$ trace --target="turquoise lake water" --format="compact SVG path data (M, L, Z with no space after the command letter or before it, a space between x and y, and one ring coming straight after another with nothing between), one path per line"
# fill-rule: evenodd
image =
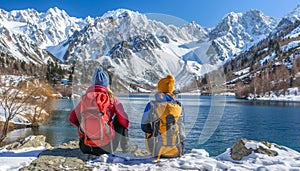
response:
M214 96L183 95L178 97L178 100L182 102L185 114L184 120L185 120L186 133L185 150L188 151L194 148L201 148L207 150L211 156L218 155L230 147L240 138L244 138L262 141L268 141L289 147L300 152L300 103L294 102L269 102L251 101L236 99L234 97ZM57 110L53 112L52 119L49 124L41 126L37 131L30 128L12 131L8 136L8 141L13 141L18 138L34 134L42 134L47 136L46 141L53 145L57 145L68 141L77 139L77 132L75 127L68 122L68 117L69 113L77 102L67 99L61 99L53 103L57 106ZM131 122L129 134L132 142L139 145L139 148L145 149L144 142L144 134L140 129L140 122L144 108L147 103L152 97L148 95L118 95L124 106L125 110L128 114Z

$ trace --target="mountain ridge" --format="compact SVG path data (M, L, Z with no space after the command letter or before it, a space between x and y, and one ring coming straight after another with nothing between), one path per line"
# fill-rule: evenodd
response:
M7 54L21 60L26 56L31 60L25 62L40 61L36 64L46 63L54 57L65 63L93 59L98 64L103 65L115 77L121 79L119 84L134 85L124 89L131 91L138 91L155 87L155 83L160 78L169 73L173 74L178 80L179 89L192 86L199 77L227 63L268 37L270 35L275 34L277 29L290 24L298 19L296 15L299 9L298 5L294 10L279 19L266 16L259 10L250 10L243 13L236 13L232 12L225 15L215 28L205 28L194 22L179 27L172 25L166 25L161 22L149 19L144 14L126 9L120 9L109 11L99 17L92 18L88 16L84 19L69 16L66 12L56 7L48 9L46 13L40 13L33 9L23 10L16 10L9 12L0 9L0 47L2 54ZM144 65L144 67L130 66L135 64ZM142 84L151 86L146 88Z

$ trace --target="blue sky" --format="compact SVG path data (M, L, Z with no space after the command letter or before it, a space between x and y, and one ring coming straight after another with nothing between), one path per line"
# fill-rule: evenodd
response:
M0 8L9 11L17 9L23 9L32 8L40 12L44 12L51 7L57 7L66 11L71 16L83 18L90 15L91 17L102 16L106 11L121 8L128 9L142 13L157 13L175 17L183 21L189 22L193 21L205 27L214 27L222 19L224 15L230 12L245 12L251 9L256 9L261 11L266 15L278 18L292 10L300 3L299 0L245 0L247 1L239 0L81 0L83 1L75 0L0 0Z

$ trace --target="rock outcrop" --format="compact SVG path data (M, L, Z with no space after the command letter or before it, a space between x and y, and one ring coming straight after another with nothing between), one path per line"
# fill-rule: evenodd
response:
M20 169L20 171L46 170L48 171L65 170L93 170L94 167L87 165L88 159L89 161L90 156L86 154L83 154L79 148L78 141L71 141L55 147L51 147L48 143L45 142L46 138L45 136L36 136L36 138L31 138L32 140L25 143L14 143L8 146L11 150L16 149L20 147L29 147L31 144L33 148L38 146L38 145L47 147L48 149L39 154L38 158L32 162L29 166ZM150 155L144 150L139 150L135 152L135 156L139 156ZM19 142L25 141L24 139Z
M39 136L30 136L24 139L21 139L18 141L8 145L6 147L7 150L17 150L25 148L34 147L44 147L49 149L53 147L48 143L44 140L46 140L46 137L42 135L37 135Z
M264 141L260 143L261 145L255 147L251 147L251 143L255 143L258 144L259 142L252 140L248 140L244 138L242 138L235 143L231 149L231 158L234 160L240 160L244 157L249 155L253 153L256 153L265 154L269 156L274 156L278 155L276 151L272 150L271 149L272 144L269 143ZM274 147L279 148L281 147L274 145ZM248 145L246 144L249 143Z
M88 155L82 153L79 148L78 146L78 142L76 141L71 141L68 143L66 143L57 147L43 151L36 160L35 160L28 166L21 169L19 170L24 171L41 170L45 170L45 169L50 171L59 170L91 170L94 168L90 168L86 166L85 167L86 162L88 159Z

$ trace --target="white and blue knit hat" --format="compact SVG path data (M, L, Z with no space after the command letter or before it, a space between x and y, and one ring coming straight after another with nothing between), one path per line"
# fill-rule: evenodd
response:
M99 66L95 68L92 78L92 85L100 85L107 88L109 84L109 75L104 71L103 71L102 67Z

